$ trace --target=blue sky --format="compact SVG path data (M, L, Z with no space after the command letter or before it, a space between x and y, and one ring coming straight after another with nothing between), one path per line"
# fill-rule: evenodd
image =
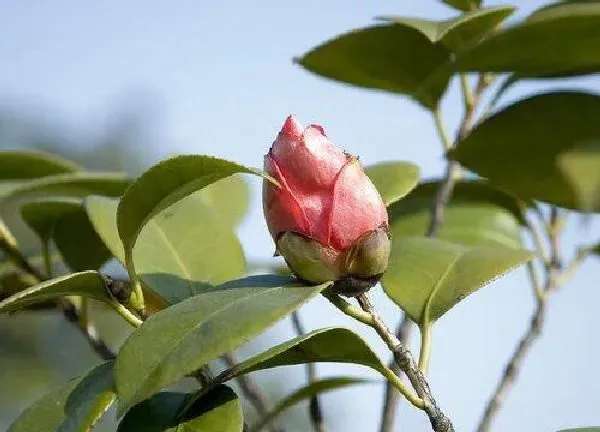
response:
M348 2L342 0L293 2L269 0L259 2L127 1L83 2L75 0L5 0L0 3L0 106L18 106L78 131L97 130L110 122L115 106L137 106L152 112L154 137L150 151L164 156L182 153L208 153L257 167L287 115L294 112L302 123L322 123L331 139L348 152L359 155L365 164L394 159L409 160L421 166L425 178L442 174L441 149L429 113L405 98L347 87L312 76L292 63L291 58L342 32L371 23L374 15L391 14L439 18L449 16L452 11L434 0ZM495 430L553 431L563 427L600 423L597 330L595 316L600 296L594 276L600 273L600 262L589 261L573 281L552 299L543 339L536 344L518 382L497 422ZM534 302L523 271L517 271L464 301L439 322L434 331L430 381L438 400L460 430L472 430L512 348L529 321ZM325 414L335 430L376 431L381 393L378 385L325 396ZM260 210L259 183L251 179L254 196L251 213L239 232L249 257L267 259L273 250ZM346 324L361 332L382 354L386 352L375 336L340 315L319 298L301 310L309 328ZM428 430L425 417L404 403L399 413L405 430ZM448 126L453 128L460 117L458 92L454 83L443 106ZM593 224L588 232L573 227L564 238L567 245L600 237L599 224ZM290 369L273 372L287 389L302 385L303 369ZM290 336L290 325L285 321L260 340L266 345ZM374 375L360 367L319 366L321 374L336 375L347 373ZM390 324L399 319L397 310L378 291L374 296ZM529 84L515 87L508 95L511 100L543 87ZM571 86L599 89L597 78L574 81ZM521 13L530 11L543 2L521 1Z

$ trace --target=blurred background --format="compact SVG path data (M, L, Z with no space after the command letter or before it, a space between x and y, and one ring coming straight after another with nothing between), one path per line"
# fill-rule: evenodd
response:
M210 154L258 167L288 113L294 113L302 123L321 123L333 141L368 165L383 160L406 160L419 164L426 179L443 174L444 160L430 114L407 99L349 87L315 77L292 63L293 57L338 34L371 23L373 17L385 14L443 18L454 13L441 3L431 0L349 2L340 0L295 2L267 0L257 3L225 0L218 2L109 1L105 2L2 0L0 10L0 148L34 148L60 153L93 170L124 170L134 175L163 157L185 153ZM496 423L495 430L552 431L580 425L600 424L600 394L598 322L600 259L589 259L572 281L552 299L543 337L535 346ZM534 308L533 296L522 268L465 300L445 316L434 329L430 381L438 401L453 421L457 431L472 430ZM78 332L57 313L0 315L0 430L4 430L22 409L45 392L99 362ZM379 382L321 396L326 422L330 431L376 431L379 421L384 387ZM273 245L262 217L259 180L248 178L250 209L238 231L249 262L272 262ZM347 319L320 297L299 310L307 329L338 325L348 326L364 336L387 359L386 351L375 335ZM304 383L304 367L289 367L255 374L272 403ZM240 350L243 357L294 336L288 319ZM600 237L598 219L581 223L574 219L563 241L572 248L578 239L594 240ZM398 430L430 430L425 416L404 402L398 412ZM114 347L128 335L120 321L98 313L99 328ZM461 115L457 83L453 84L442 105L448 126L455 127ZM379 376L363 367L344 365L318 365L320 375ZM302 404L284 414L280 422L295 431L311 430ZM390 326L400 320L400 313L377 287L373 290L375 300ZM505 97L506 102L556 84L549 82L528 82L514 86ZM570 81L568 88L600 89L600 80L596 76ZM543 1L520 1L514 20L542 5ZM96 430L109 431L116 429L112 410Z

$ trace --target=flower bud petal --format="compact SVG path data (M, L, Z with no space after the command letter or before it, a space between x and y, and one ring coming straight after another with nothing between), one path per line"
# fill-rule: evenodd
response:
M285 259L292 272L299 278L308 282L316 283L320 283L328 281L333 281L339 278L338 264L340 255L339 252L305 236L291 232L286 232L277 240L277 250Z
M387 268L391 244L388 232L386 228L381 228L366 233L354 243L344 252L344 256L342 260L344 264L344 274L357 277L368 278L383 274Z

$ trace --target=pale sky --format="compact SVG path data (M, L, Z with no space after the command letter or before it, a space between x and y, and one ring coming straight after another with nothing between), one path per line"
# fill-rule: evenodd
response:
M343 0L315 1L210 2L137 0L90 2L71 0L1 0L0 5L0 106L19 106L59 122L76 131L97 128L110 121L111 110L126 103L153 111L160 154L207 153L257 167L287 115L294 112L302 123L322 123L332 140L366 164L384 160L408 160L420 165L425 177L442 175L441 149L429 113L403 97L356 89L318 78L292 64L291 58L338 34L370 23L373 16L394 14L438 18L450 16L450 9L433 0L347 2ZM572 426L600 424L600 389L597 308L600 298L597 284L600 261L592 258L569 285L552 298L543 337L533 348L520 378L495 424L494 431L553 431ZM434 394L459 431L472 430L518 338L528 324L534 306L532 294L522 269L474 294L441 319L434 330L430 380ZM331 431L377 431L383 386L371 385L330 394L323 398L325 415ZM258 180L250 179L253 193L252 211L239 232L249 258L267 259L274 249L262 218ZM385 356L384 347L370 331L350 322L324 300L318 298L300 311L308 328L346 324L359 332ZM303 384L303 368L289 368L258 374L259 379L278 378L281 387L290 390ZM400 409L399 430L428 430L427 419L405 402ZM568 250L577 242L589 242L600 237L598 221L586 231L576 226L564 237ZM323 375L359 374L379 378L365 368L321 364L318 371ZM460 116L455 84L443 104L448 126L453 128ZM259 340L265 347L291 337L290 323L284 321ZM375 287L375 300L392 326L401 314ZM509 101L542 88L525 83L508 92ZM599 89L598 77L576 81L571 87ZM541 5L540 1L522 1L522 13Z

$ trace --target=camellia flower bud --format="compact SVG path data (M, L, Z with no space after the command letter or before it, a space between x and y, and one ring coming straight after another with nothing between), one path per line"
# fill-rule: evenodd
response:
M314 283L335 281L334 290L342 295L352 296L360 294L376 284L387 267L390 248L387 211L382 199L356 158L341 151L326 136L321 126L313 125L303 129L294 117L290 115L265 158L265 171L279 182L280 188L265 180L263 191L263 206L268 228L276 244L276 253L282 255L293 273L302 280Z

